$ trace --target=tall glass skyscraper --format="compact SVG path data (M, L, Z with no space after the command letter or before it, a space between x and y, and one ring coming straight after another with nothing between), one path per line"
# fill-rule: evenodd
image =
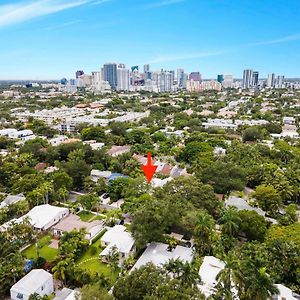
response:
M244 89L247 89L251 87L253 82L253 70L249 69L245 69L247 70L244 70L243 75L243 80L242 84Z
M258 86L259 78L259 73L258 71L254 71L253 73L252 84L253 87L257 87Z
M222 84L222 83L224 80L224 75L223 74L219 74L218 76L217 74L217 81Z
M112 90L116 90L117 88L117 64L115 63L107 63L103 65L103 77L104 81L107 81L110 85Z

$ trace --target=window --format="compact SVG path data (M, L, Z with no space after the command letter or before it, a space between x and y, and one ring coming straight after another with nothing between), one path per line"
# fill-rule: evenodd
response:
M23 299L23 294L19 293L17 295L18 300L19 299Z

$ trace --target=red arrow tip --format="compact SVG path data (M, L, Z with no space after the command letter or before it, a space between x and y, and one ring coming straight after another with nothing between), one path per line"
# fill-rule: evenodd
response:
M149 152L147 156L147 163L146 165L142 165L142 169L146 177L148 182L150 183L152 179L157 168L157 166L153 165L152 166L152 162L151 153Z

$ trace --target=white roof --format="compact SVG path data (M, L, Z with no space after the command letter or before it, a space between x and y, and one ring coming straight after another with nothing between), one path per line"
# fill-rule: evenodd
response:
M246 200L242 198L234 196L229 196L227 200L225 202L226 207L230 206L234 206L235 207L239 210L243 210L256 211L259 215L264 216L265 216L265 212L259 208L254 207L250 206Z
M205 256L202 264L200 268L199 273L201 280L201 284L198 286L200 290L204 293L206 297L210 296L214 292L214 288L217 282L216 278L220 271L225 268L225 263L222 261L213 256Z
M74 290L72 290L68 288L64 288L61 290L56 291L56 295L54 299L52 300L75 300L76 298L75 299L76 291Z
M21 293L22 294L28 295L32 294L37 290L50 279L52 279L52 275L46 271L42 269L35 269L31 271L10 288L13 290Z
M278 297L277 300L298 300L299 298L298 299L293 296L293 294L292 290L285 286L281 284L275 284L275 285L279 291L278 295L276 296Z
M133 270L147 264L148 263L152 263L157 266L161 266L168 262L169 260L174 259L174 260L178 259L185 263L186 262L191 263L193 259L193 249L181 246L177 246L173 251L168 251L168 246L167 244L152 242L147 248L138 260L132 269Z
M153 178L152 182L151 183L154 188L158 187L162 187L163 186L173 178L170 177L168 177L164 179L157 178Z
M131 234L127 230L125 226L121 225L115 225L115 226L111 228L102 236L101 241L109 245L102 251L100 255L107 255L112 247L115 246L118 250L119 252L124 253L130 253L131 250L134 244L134 240Z
M0 131L0 135L6 135L14 133L18 132L17 131L17 129L9 128L5 129L1 129Z
M57 222L58 222L60 218L59 217L60 215L66 213L68 214L69 210L66 208L59 207L48 205L50 204L44 204L46 205L42 205L36 206L32 209L24 216L21 218L25 218L28 217L31 224L33 226L40 229L44 228L47 224L51 222L55 219L57 218Z
M25 196L23 194L19 194L17 195L10 195L6 196L6 197L0 204L0 209L5 207L6 206L14 204L20 201L25 200Z
M94 170L91 170L91 176L101 177L105 178L109 178L111 176L112 172L110 171L101 171L96 169L92 169Z

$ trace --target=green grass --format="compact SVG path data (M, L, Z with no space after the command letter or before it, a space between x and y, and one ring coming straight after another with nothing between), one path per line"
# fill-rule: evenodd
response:
M43 237L38 241L38 243L41 247L42 246L39 250L39 252L40 256L46 259L46 261L50 262L54 260L57 257L58 251L57 249L51 248L48 245L49 236L50 238L52 237L48 235ZM37 259L37 252L35 244L33 244L22 252L26 257L26 258L31 260L36 259Z
M80 216L81 221L85 222L89 222L89 220L95 216L94 214L88 211L82 211L78 213L79 218Z
M101 215L96 216L95 214L95 216L92 220L92 221L97 220L101 220L105 219L105 216Z
M99 255L103 250L104 249L101 245L101 240L99 237L96 242L91 245L81 258L77 261L77 265L81 268L85 270L87 270L93 273L97 273L102 274L107 277L111 279L112 282L115 282L118 276L118 272L116 272L112 271L110 267L99 259ZM96 253L91 249L95 248L96 249Z

